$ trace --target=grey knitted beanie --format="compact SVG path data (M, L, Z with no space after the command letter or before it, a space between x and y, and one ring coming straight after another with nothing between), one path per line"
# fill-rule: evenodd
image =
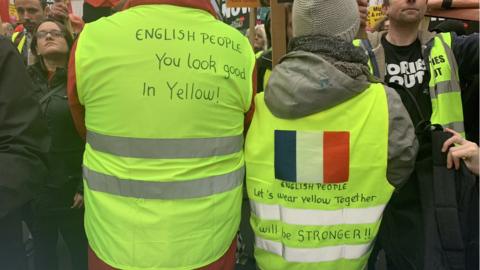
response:
M294 37L315 35L334 36L342 39L348 42L352 41L357 33L360 24L360 20L357 2L356 0L295 0L293 5L292 20Z

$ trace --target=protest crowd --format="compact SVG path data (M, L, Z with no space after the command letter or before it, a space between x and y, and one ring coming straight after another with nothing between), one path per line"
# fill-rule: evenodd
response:
M0 261L0 270L399 270L479 270L479 49L478 20L434 18L431 10L451 11L467 7L479 11L478 0L324 0L256 1L262 8L228 10L223 0L84 0L79 14L75 14L69 1L11 0L14 16L0 16ZM279 22L274 15L280 9L283 19ZM278 44L287 49L278 57Z

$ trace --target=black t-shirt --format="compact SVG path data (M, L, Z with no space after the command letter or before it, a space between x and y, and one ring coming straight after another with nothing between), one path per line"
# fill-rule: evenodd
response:
M389 43L384 35L381 40L385 53L385 83L395 88L400 95L404 104L410 115L415 126L421 120L429 120L432 112L428 83L431 76L427 70L426 64L422 56L422 49L419 39L407 46L397 46ZM405 90L400 90L393 85L398 85L410 92L406 94ZM419 109L412 100L412 96L418 105ZM422 111L420 117L418 110Z

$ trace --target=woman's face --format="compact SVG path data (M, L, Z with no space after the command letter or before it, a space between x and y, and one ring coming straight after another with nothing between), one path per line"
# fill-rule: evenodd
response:
M255 31L254 48L259 50L263 50L265 42L264 38L263 37L260 29L256 29Z
M37 41L37 54L46 57L57 54L68 54L68 46L63 33L58 26L58 25L52 22L44 22L38 27L36 35Z

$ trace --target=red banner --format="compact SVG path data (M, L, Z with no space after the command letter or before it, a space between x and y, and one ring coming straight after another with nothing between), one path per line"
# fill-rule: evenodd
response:
M9 7L9 0L0 0L0 15L2 22L10 22Z

